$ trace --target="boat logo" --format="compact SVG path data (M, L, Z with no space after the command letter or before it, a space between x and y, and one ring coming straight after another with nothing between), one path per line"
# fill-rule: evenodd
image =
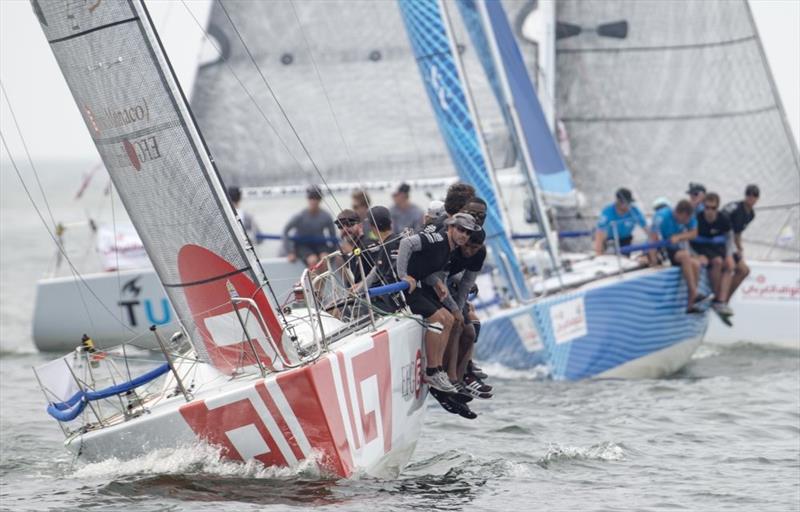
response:
M421 351L417 350L416 356L414 361L401 367L401 388L403 398L407 401L413 399L419 399L422 386L422 370Z

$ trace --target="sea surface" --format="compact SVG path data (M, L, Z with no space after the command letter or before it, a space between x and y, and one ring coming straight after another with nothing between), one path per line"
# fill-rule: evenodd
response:
M334 480L310 464L289 470L221 462L210 447L156 452L138 459L87 464L75 461L61 446L63 437L56 423L48 417L31 369L55 355L36 353L29 335L35 282L49 270L56 250L11 167L3 161L0 177L0 462L0 510L115 510L138 511L175 510L295 510L315 507L324 510L454 510L631 511L691 510L800 511L800 353L771 347L742 344L726 346L703 345L688 366L678 375L664 380L559 382L536 379L534 374L487 366L497 396L474 406L480 417L471 422L446 413L431 400L423 432L410 464L397 478L381 479L363 476L348 480ZM73 201L82 174L93 162L68 164L43 164L38 167L50 206L57 221L71 222L110 216L111 202L102 192L106 177L98 174L90 187L92 201ZM276 232L301 199L282 199L281 209L262 204L252 207L264 230ZM77 226L67 241L77 266L91 264ZM29 168L21 168L27 183L36 188ZM121 207L117 203L114 216L121 222ZM47 210L37 190L37 206Z

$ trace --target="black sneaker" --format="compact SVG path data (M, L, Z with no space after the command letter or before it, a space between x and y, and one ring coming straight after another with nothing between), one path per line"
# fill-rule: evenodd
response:
M466 404L452 399L451 397L452 396L430 387L430 392L442 407L443 409L452 414L456 414L467 419L475 419L478 415L471 410Z
M477 381L473 381L471 385L467 385L462 382L457 383L456 386L458 390L458 395L466 395L475 398L487 399L492 398L492 394L488 392L484 392L479 390L481 386Z
M470 373L475 377L480 380L487 379L488 376L481 368L474 364L471 360L468 364L466 373Z
M687 308L686 313L689 314L700 314L704 313L704 310L695 304L690 307Z

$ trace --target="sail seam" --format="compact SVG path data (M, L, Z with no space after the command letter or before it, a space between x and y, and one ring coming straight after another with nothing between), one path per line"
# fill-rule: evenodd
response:
M84 31L73 34L63 37L48 41L49 44L53 44L77 38L88 34L93 32L139 20L138 15L133 17L129 18L106 24L91 28Z
M236 270L223 274L201 280L184 283L171 283L173 284L163 283L163 287L168 287L175 288L195 286L205 284L230 277L231 277L237 274L246 272L253 269L249 266Z
M601 48L565 48L557 49L555 53L599 53L606 52L610 53L623 52L643 52L669 50L683 50L733 45L744 43L756 39L755 35L745 37L727 40L704 43L677 45L667 45L657 46L618 48L605 47Z
M777 109L777 105L770 106L756 109L732 112L727 112L704 114L692 114L668 116L630 116L608 117L562 117L563 122L582 122L586 123L603 122L651 122L671 120L690 120L738 117L759 114Z

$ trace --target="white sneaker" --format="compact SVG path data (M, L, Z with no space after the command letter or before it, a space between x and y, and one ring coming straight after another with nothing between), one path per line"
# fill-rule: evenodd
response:
M426 384L435 389L448 394L454 394L458 392L457 388L451 383L447 375L444 371L438 371L431 376L424 375L423 379Z

